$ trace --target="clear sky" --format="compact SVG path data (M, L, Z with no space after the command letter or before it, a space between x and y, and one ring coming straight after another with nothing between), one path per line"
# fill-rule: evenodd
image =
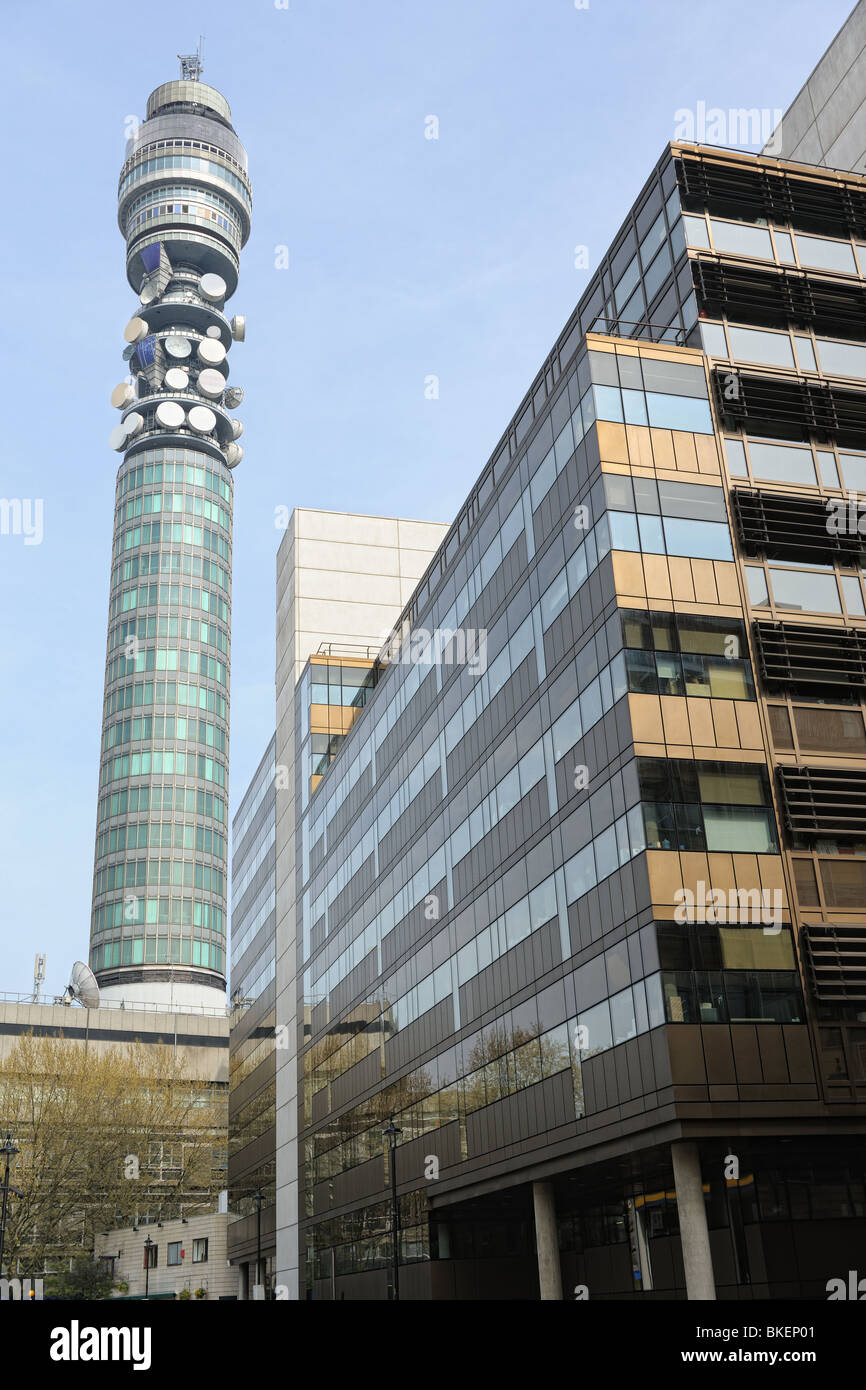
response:
M3 497L44 500L43 543L0 534L0 990L29 990L34 952L47 952L47 989L60 992L74 958L87 958L116 455L106 442L116 419L108 394L124 374L122 329L138 303L125 281L123 243L116 221L116 190L128 116L141 116L151 89L178 74L177 51L191 51L204 33L204 78L225 93L248 153L254 193L253 229L229 312L247 314L247 342L232 349L232 381L246 387L244 460L236 472L232 676L231 814L273 731L275 507L293 505L450 521L592 273L574 266L574 246L586 245L594 268L674 128L678 108L787 108L851 8L850 0L651 0L591 0L584 10L570 0L293 0L153 0L142 5L3 2L0 107L6 159L2 254ZM439 400L425 399L425 377L439 376ZM439 119L439 139L424 138L430 115ZM288 247L289 269L277 269L279 247Z

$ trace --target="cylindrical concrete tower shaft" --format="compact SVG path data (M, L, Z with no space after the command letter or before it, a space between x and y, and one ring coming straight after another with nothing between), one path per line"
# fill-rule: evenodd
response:
M229 105L218 91L198 80L183 79L162 84L148 98L147 117L128 142L118 190L118 220L126 241L127 277L140 302L124 334L129 375L111 394L120 419L109 442L123 457L117 476L89 961L107 998L184 1006L224 1004L226 971L229 706L233 469L241 459L241 423L230 416L244 392L228 384L228 349L244 336L244 319L225 317L224 304L237 288L239 255L250 231L251 196L245 151L232 128Z

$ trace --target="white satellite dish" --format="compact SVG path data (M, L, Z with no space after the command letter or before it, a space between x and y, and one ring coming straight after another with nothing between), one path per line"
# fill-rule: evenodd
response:
M184 368L178 367L171 367L165 372L164 382L167 387L172 390L185 390L189 384L189 374Z
M226 391L225 400L225 404L228 409L235 409L239 407L243 401L245 395L243 388L236 386L232 386Z
M146 284L142 289L140 295L141 304L146 306L159 297L159 293L155 284Z
M163 428L174 429L183 425L186 418L186 413L181 405L173 401L162 401L156 408L156 420Z
M221 395L226 386L226 378L219 372L212 368L205 368L199 373L197 384L199 391L208 397L215 398Z
M227 445L225 449L225 456L226 462L229 468L234 468L241 460L244 452L242 446L232 442Z
M84 1008L95 1008L99 1006L100 993L96 977L92 971L84 962L76 961L71 969L70 980L63 997L64 1002L78 1001Z
M110 398L111 405L118 409L123 409L134 401L134 392L131 383L124 381L113 388Z
M223 362L226 356L226 350L222 343L206 337L198 343L197 350L198 357L208 365L216 366Z
M178 359L184 359L190 356L191 352L191 345L189 340L185 337L178 335L168 335L164 341L164 347L169 356Z
M196 433L205 434L212 432L216 425L216 416L212 410L206 406L196 405L190 409L188 416L188 423Z
M233 440L237 440L242 435L244 427L243 422L233 418L230 422L231 431Z
M121 451L126 447L127 439L127 432L123 426L119 425L112 430L109 437L109 446L116 451Z
M124 330L124 337L126 342L130 344L136 344L148 334L149 330L147 322L139 316L135 316L129 321Z
M236 315L231 320L230 325L233 338L237 341L244 341L245 337L246 321L244 315Z
M199 286L201 294L207 299L213 301L222 300L225 296L227 287L224 279L219 275L212 273L206 273L201 278Z
M206 335L208 338L217 339L221 338L221 331L218 325L211 325L206 330Z
M129 438L138 433L144 427L144 418L139 412L132 412L123 419L122 427Z

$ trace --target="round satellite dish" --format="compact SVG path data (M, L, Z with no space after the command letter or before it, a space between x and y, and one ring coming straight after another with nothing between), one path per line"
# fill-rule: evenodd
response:
M132 412L124 418L122 426L128 437L131 437L139 432L143 428L144 422L143 416L137 412Z
M218 325L211 325L206 330L206 335L208 338L219 339L221 336L221 331Z
M212 368L206 368L199 373L197 381L198 389L205 395L212 398L220 397L226 386L226 379L221 373Z
M112 430L109 437L109 443L111 448L117 451L121 451L125 448L127 441L127 433L123 426L119 425Z
M171 367L165 372L164 383L170 390L185 390L189 384L189 374L184 368L178 367Z
M230 388L226 391L225 400L225 405L230 409L234 409L240 406L244 398L244 392L243 388L235 386Z
M191 345L188 339L179 335L168 335L164 341L164 347L169 356L176 359L184 359L190 356L191 352Z
M131 319L124 330L124 337L126 342L130 344L136 344L149 333L149 329L147 323L143 318L136 316Z
M158 290L154 284L149 284L144 286L140 294L140 298L142 305L148 305L158 298Z
M156 419L161 426L168 429L174 429L184 425L186 414L182 406L172 401L163 401L156 407Z
M124 361L129 361L135 352L135 344L131 344L124 348L122 355Z
M207 299L213 301L222 300L225 296L227 287L224 279L219 275L212 273L206 273L201 278L199 286L202 295Z
M236 315L231 320L230 326L233 338L237 341L244 341L246 324L245 316L241 315Z
M222 343L206 337L198 343L197 349L198 357L208 365L215 366L223 362L226 356L226 350Z
M242 435L244 427L243 423L239 420L233 418L230 422L231 431L233 440L237 440Z
M225 453L226 464L231 468L236 467L243 457L243 450L241 446L235 443L230 443L226 446Z
M216 416L212 410L206 406L196 405L189 410L188 421L190 426L196 433L205 434L212 432L216 425Z
M65 992L65 998L69 1001L76 1000L87 1008L95 1008L99 1006L100 993L96 978L91 969L84 962L76 961L73 966L70 975L70 981Z
M128 382L121 382L112 390L110 399L111 405L118 409L122 409L131 404L134 399L134 393L132 385Z

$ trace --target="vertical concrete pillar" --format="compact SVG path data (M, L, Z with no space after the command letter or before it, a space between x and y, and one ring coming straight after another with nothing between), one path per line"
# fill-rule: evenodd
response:
M691 1301L715 1301L716 1297L705 1205L703 1196L699 1152L696 1142L674 1142L671 1147L678 1211L681 1245L685 1272L687 1299Z
M541 1300L562 1300L562 1285L553 1187L551 1182L537 1181L532 1184L540 1296Z

